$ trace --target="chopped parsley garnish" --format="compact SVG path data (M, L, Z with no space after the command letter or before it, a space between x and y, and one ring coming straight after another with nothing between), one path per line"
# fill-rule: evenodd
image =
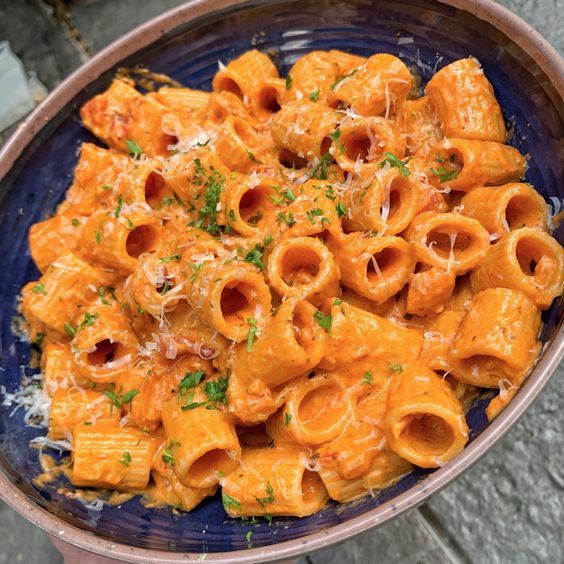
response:
M263 219L263 215L262 211L258 210L256 214L248 219L247 222L249 224L255 226Z
M285 81L285 86L287 90L291 89L293 84L293 80L290 74L288 74Z
M283 426L286 427L289 425L292 420L292 416L290 413L286 412L285 411L284 416Z
M244 255L243 261L255 265L261 271L265 270L266 267L262 259L265 248L272 242L272 237L268 235L265 239L262 244L258 243L250 250Z
M229 382L229 376L224 377L220 377L215 380L208 381L203 385L203 389L208 399L207 409L217 409L219 404L227 404L227 398L226 394Z
M253 343L257 335L258 331L257 324L257 320L251 317L246 320L249 325L249 330L246 348L247 352L251 352Z
M178 385L178 393L182 396L186 395L189 391L191 389L198 385L202 379L204 375L204 370L200 370L195 372L186 372L183 378Z
M246 541L248 545L248 549L252 547L252 541L251 543L253 532L252 530L247 531L247 532L245 536Z
M128 451L124 451L120 460L118 461L122 464L128 467L131 462L132 458L129 452Z
M131 402L135 396L141 392L138 390L132 389L121 395L115 392L115 390L105 391L104 394L111 402L111 408L115 407L119 409L123 406Z
M98 317L98 314L92 314L88 312L86 312L83 321L79 324L79 329L86 328L84 327L92 326Z
M290 187L284 190L279 186L271 186L277 192L278 196L270 196L270 200L276 205L280 205L284 203L284 200L287 200L288 202L292 202L295 200L295 196Z
M36 335L35 340L32 342L37 346L41 346L41 345L43 342L45 335L46 334L42 332L38 332Z
M76 335L77 329L70 324L71 323L66 322L64 325L65 332L70 336L73 337Z
M271 525L272 521L272 517L270 513L266 510L265 505L273 503L275 499L273 488L269 480L266 490L267 496L260 498L255 496L255 499L260 506L262 507L265 512L264 516Z
M286 224L290 227L292 227L296 222L295 218L293 213L289 212L284 212L280 211L277 215L277 219L281 222L287 223Z
M105 297L106 288L104 287L99 287L98 290L98 294L103 305L109 306L110 304L106 298Z
M165 464L172 468L175 463L175 458L172 452L172 449L177 446L180 446L180 443L176 441L171 441L164 450L162 455L162 459Z
M95 231L94 234L95 240L97 244L100 244L101 242L101 233L99 231Z
M345 216L347 212L346 213L346 209L342 202L341 200L335 208L339 218Z
M140 147L135 141L127 139L126 144L129 151L130 156L135 158L140 157L143 153L142 149Z
M334 83L330 86L330 89L333 90L337 87L337 85L347 78L351 77L352 76L356 73L358 69L354 69L349 73L341 77Z
M75 227L80 225L80 221L76 218L72 218L71 222L74 227L75 225Z
M194 159L195 167L194 184L206 187L205 198L205 204L199 211L196 227L201 228L212 235L217 235L220 231L220 227L217 221L217 209L222 191L225 183L225 178L211 165L208 173L202 165L200 159Z
M160 294L159 295L163 296L166 295L171 288L171 283L170 285L169 281L165 281L164 283L158 292Z
M225 509L227 511L230 509L235 509L241 512L241 506L240 502L231 496L227 495L229 494L222 493L222 502Z
M327 153L322 156L317 164L313 169L311 173L310 178L321 180L327 180L328 176L328 169L331 164L331 154Z
M318 98L320 92L319 88L316 88L316 90L310 94L309 99L314 102L315 102L319 99Z
M392 167L398 168L399 172L402 177L406 177L410 175L410 171L407 166L407 165L411 159L410 157L402 161L391 152L385 152L384 154L386 158L380 162L380 168L383 168L387 163Z
M166 256L159 258L159 262L164 263L168 263L174 261L179 261L181 257L180 254L176 254L172 255Z
M320 327L324 329L330 336L331 330L332 315L325 315L320 311L316 311L313 315L314 319L316 320Z
M47 292L43 284L42 283L38 283L32 288L32 292L44 295L47 295Z
M235 213L233 209L230 209L228 213L228 216L231 221L235 222L236 220L236 218Z
M103 184L101 188L104 190L109 191L113 190L113 186L110 185L106 183L104 184Z
M458 176L458 172L453 169L449 170L444 167L437 168L430 168L432 174L438 177L440 182L443 183L448 181L455 180Z
M250 150L246 149L246 152L250 160L255 163L259 163L258 159L256 157Z
M343 300L339 298L335 298L332 304L332 305L337 306L341 305L343 302Z
M335 191L332 185L328 185L325 192L325 197L330 200L333 201L337 198L336 197Z
M206 262L202 262L197 264L189 263L189 267L192 269L192 273L190 277L190 283L194 283L196 278L198 274Z
M118 218L120 215L123 205L123 199L121 195L121 193L118 197L118 202L114 211L114 217Z
M361 383L364 384L368 385L372 385L373 383L373 376L371 371L366 371L368 372L365 372Z
M341 136L341 131L338 127L330 136L330 137L335 145L339 152L339 154L343 154L345 149L344 145L343 145L339 142L340 134Z
M388 366L389 370L394 373L401 373L403 370L403 366L399 364L395 363L390 363Z
M322 216L323 212L323 210L319 208L314 208L314 209L306 211L306 215L312 225L313 224L315 223L315 217Z
M166 207L170 206L174 198L173 198L169 196L164 196L161 201L161 205L162 207Z

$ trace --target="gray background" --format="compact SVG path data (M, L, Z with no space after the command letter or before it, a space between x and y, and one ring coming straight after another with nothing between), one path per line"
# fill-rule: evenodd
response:
M301 559L299 564L367 563L425 563L430 562L463 563L564 563L564 409L561 387L564 370L561 366L540 398L507 437L460 479L419 509L412 511L389 524L344 544ZM36 71L41 81L50 89L93 54L124 33L147 19L181 3L177 0L84 0L74 3L70 11L57 13L45 0L0 0L0 40L9 40L15 53L22 59L27 69ZM55 564L63 561L43 533L0 502L0 563ZM562 53L564 49L564 30L561 17L564 12L564 0L500 0L501 4L511 9L530 23ZM63 4L53 0L52 5Z

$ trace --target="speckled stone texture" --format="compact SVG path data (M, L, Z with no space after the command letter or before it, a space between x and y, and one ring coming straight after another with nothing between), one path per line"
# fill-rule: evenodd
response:
M376 530L371 531L339 546L320 551L299 560L300 564L428 563L525 564L545 563L554 564L564 563L564 404L561 388L564 381L564 366L561 366L541 396L519 423L490 453L461 478L421 507ZM28 70L36 70L43 83L52 88L81 63L85 58L144 21L183 2L176 0L81 0L69 11L66 25L58 21L40 0L0 0L0 40L8 39ZM0 502L0 563L58 564L63 560L52 546L45 534ZM561 23L564 12L564 0L499 0L499 2L525 19L550 41L557 50L564 53L564 28ZM76 35L74 40L69 40L69 30Z

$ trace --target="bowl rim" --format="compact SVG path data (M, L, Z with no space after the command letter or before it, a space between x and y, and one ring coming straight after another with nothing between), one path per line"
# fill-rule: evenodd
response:
M192 561L247 563L283 560L296 557L350 539L371 528L381 525L407 510L417 507L473 465L503 437L538 396L564 356L564 328L562 317L554 336L525 383L510 403L488 427L453 460L426 477L407 491L375 508L345 522L305 536L269 546L229 552L207 553L183 553L136 547L102 538L65 522L30 500L8 478L0 468L0 496L9 506L31 522L53 536L74 546L96 554L129 562L151 563L157 561L170 564ZM193 0L155 17L117 39L72 73L25 119L0 152L0 181L4 178L36 134L79 92L113 66L176 28L204 15L246 4L248 0ZM537 62L561 98L564 98L564 60L542 35L518 16L492 0L436 0L441 3L463 10L492 25L507 36Z

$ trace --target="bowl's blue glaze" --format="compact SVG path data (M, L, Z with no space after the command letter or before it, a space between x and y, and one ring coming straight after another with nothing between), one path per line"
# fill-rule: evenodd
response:
M465 13L429 0L399 0L391 2L348 1L340 3L305 1L248 5L180 28L121 64L130 67L140 63L155 71L165 73L189 87L208 89L219 60L226 62L253 46L271 54L283 74L299 56L313 49L339 48L363 55L384 51L398 55L420 75L423 86L436 69L455 59L473 55L481 61L514 132L511 143L530 157L527 178L546 197L563 195L558 186L564 164L561 152L563 125L554 93L534 61L493 27ZM280 518L270 528L263 522L254 524L226 518L219 496L206 501L190 514L173 515L169 509L146 509L136 498L117 507L105 505L102 511L94 511L57 491L60 483L37 489L31 481L40 471L38 451L28 448L28 441L44 431L24 426L21 411L11 417L12 407L0 407L0 463L5 473L34 501L66 521L110 539L137 546L195 552L228 551L247 547L246 533L252 529L252 546L260 546L300 537L357 516L413 486L427 472L419 469L376 497L342 506L331 504L318 514L302 519ZM70 184L80 143L94 139L79 123L78 107L107 86L114 72L108 72L79 94L28 146L0 187L0 292L2 307L0 314L0 381L10 392L18 388L22 369L31 374L28 364L31 346L13 335L10 320L16 313L16 298L23 284L39 275L29 257L27 234L30 226L52 214ZM467 416L473 438L487 426L484 409L488 401L485 397L475 404ZM552 337L560 315L555 305L545 315L544 342ZM398 37L412 37L414 42L398 45Z

